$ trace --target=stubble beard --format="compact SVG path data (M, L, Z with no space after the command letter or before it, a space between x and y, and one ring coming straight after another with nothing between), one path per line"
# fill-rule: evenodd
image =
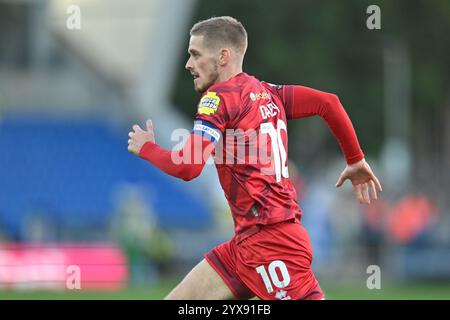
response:
M213 69L208 78L208 81L201 87L195 88L197 92L203 93L210 87L214 84L217 83L218 79L219 79L218 64L215 60L213 63Z

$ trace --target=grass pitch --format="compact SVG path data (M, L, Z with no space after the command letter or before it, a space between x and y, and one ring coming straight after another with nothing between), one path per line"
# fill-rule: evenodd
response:
M434 283L427 282L423 283L414 282L410 283L400 284L396 286L384 287L378 290L376 289L370 290L365 287L360 287L353 285L347 285L328 283L321 283L321 286L325 293L327 300L450 300L450 282ZM166 279L155 285L142 288L128 288L124 290L116 292L89 291L79 290L69 290L60 292L46 291L0 291L0 300L108 300L160 300L164 298L176 284L178 280L172 279Z

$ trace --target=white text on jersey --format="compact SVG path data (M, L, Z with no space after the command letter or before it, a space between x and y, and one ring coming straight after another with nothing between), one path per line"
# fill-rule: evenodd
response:
M266 105L261 105L260 108L261 114L264 120L276 116L280 111L278 107L273 103L270 103Z

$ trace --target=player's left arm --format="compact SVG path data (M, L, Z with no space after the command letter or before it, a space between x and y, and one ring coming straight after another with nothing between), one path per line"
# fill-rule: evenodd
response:
M283 91L283 98L288 119L294 119L318 115L324 120L339 143L340 147L346 158L347 166L341 174L335 187L341 186L345 180L349 179L353 186L356 198L359 202L369 204L371 199L377 200L377 190L382 191L381 185L379 181L364 158L364 154L360 147L353 125L338 97L333 94L302 86L284 86ZM369 189L371 192L371 197L369 194Z

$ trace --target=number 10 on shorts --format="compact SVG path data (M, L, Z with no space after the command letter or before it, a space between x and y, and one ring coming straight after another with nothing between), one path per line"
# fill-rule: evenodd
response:
M289 285L290 281L290 277L286 266L284 262L280 260L275 260L270 263L268 269L268 274L264 264L256 268L257 273L260 274L267 289L268 293L270 293L274 291L272 284L278 288L283 288ZM276 270L277 268L280 272L283 279L280 279Z

